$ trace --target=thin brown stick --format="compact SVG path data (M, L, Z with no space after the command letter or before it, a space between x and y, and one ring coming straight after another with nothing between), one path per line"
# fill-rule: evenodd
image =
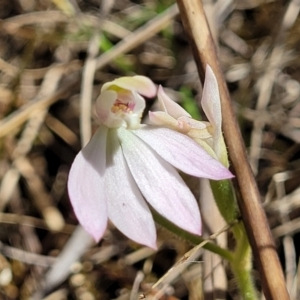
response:
M229 152L230 157L236 176L237 181L241 196L238 201L247 232L261 276L263 289L265 295L267 299L278 299L283 300L290 299L285 286L284 278L276 250L265 214L260 201L260 197L254 177L248 162L242 138L234 113L226 83L224 79L215 48L208 26L201 0L177 0L181 16L185 29L188 33L201 80L204 81L204 71L208 63L211 66L218 80L221 99L223 118L223 129Z

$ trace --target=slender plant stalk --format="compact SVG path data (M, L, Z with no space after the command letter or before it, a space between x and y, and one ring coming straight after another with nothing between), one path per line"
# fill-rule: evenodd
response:
M236 243L233 253L233 258L230 264L231 269L235 275L235 279L239 288L241 296L246 300L253 300L257 299L257 294L252 277L252 253L245 230L243 223L239 222L234 224L231 228L231 232L233 233ZM238 208L236 203L236 199L233 187L231 181L227 180L219 181L212 181L211 179L210 183L219 211L228 224L232 224L238 217Z
M225 138L233 168L235 172L238 185L241 196L237 200L253 252L255 257L262 281L262 285L265 296L268 300L275 299L286 300L290 299L286 288L283 274L264 210L261 205L258 189L246 155L245 149L241 135L232 106L228 90L219 63L214 44L211 36L201 0L177 0L182 20L186 31L190 38L190 41L201 80L204 82L204 73L207 63L211 66L218 80L221 99L223 122L223 127Z
M232 224L237 219L238 215L238 209L234 192L231 181L230 180L226 180L218 181L210 180L210 185L218 208L220 212L227 224Z
M234 234L236 238L237 243L234 254L234 261L230 264L233 272L237 281L238 286L243 293L242 295L245 300L254 300L258 299L256 290L253 282L251 272L252 274L252 253L246 233L244 227L243 223L238 223L235 227ZM239 238L236 236L239 235Z

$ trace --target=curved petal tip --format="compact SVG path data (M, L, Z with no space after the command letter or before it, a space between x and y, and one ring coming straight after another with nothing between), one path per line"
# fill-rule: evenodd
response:
M142 95L151 98L155 96L157 92L157 88L155 84L152 81L152 80L145 76L135 75L137 76L127 77L122 77L118 78L113 81L106 83L103 85L101 90L102 92L108 89L112 86L116 86L127 90L133 90Z

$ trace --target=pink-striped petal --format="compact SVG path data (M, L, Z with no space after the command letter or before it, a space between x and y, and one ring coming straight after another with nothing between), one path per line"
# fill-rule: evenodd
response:
M157 91L157 89L154 83L148 78L144 76L135 76L131 77L122 77L118 78L111 82L105 83L102 87L101 91L104 91L114 86L125 89L126 90L135 91L140 94L150 98L155 96Z
M116 130L110 130L109 135L109 144L107 149L108 153L113 153L111 160L107 162L107 167L105 175L105 192L107 199L107 206L109 218L116 227L125 235L136 242L150 247L156 249L156 231L152 215L132 176L124 159L121 147L116 134L121 129L125 131L128 130L120 128Z
M194 176L217 180L232 178L233 176L229 170L220 163L220 162L213 158L193 140L185 135L169 129L167 128L154 128L146 125L139 129L133 132L152 148L165 160L178 169L186 173Z
M154 151L132 132L121 129L119 131L119 137L126 161L135 180L142 193L153 208L163 216L178 226L192 233L201 235L201 222L200 215L197 203L191 192L177 172L170 164L165 161Z
M103 235L107 225L107 212L104 194L104 176L106 165L106 146L107 128L101 125L91 140L79 153L76 157L73 163L69 174L68 187L69 196L77 219L86 231L93 236L96 241L99 241Z

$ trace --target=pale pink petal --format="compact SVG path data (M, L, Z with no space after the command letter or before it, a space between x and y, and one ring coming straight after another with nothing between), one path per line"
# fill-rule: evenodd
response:
M77 219L87 232L93 236L96 241L99 241L103 235L107 225L107 211L104 194L104 176L106 164L106 148L107 128L101 125L91 140L76 157L73 163L69 174L68 187L69 196Z
M220 127L222 122L221 107L219 92L217 79L216 78L210 66L208 64L206 68L205 79L201 102L202 107L208 119L214 126L219 127Z
M208 119L212 124L214 129L213 137L214 141L214 150L219 158L221 154L220 152L222 150L220 149L221 145L221 139L223 139L222 134L222 119L221 106L219 92L218 83L216 78L210 66L207 64L205 78L201 103L203 110L206 115Z
M158 154L131 132L120 128L119 133L119 137L121 141L121 145L128 165L133 176L139 188L152 207L163 216L178 226L192 233L201 235L201 222L200 215L197 203L191 192L177 172L172 166L161 158Z
M125 235L136 242L150 247L156 249L156 231L152 215L135 182L134 181L123 156L122 150L115 132L121 130L121 128L116 130L110 130L109 135L109 144L107 150L109 153L113 153L111 160L107 162L107 167L105 175L105 192L107 199L107 206L109 218L116 227Z
M104 91L114 86L128 90L135 91L140 94L150 98L155 96L157 91L157 89L154 83L148 78L144 76L134 76L132 77L122 77L118 78L111 82L105 83L102 87L101 91Z
M158 89L158 95L157 93L158 98L158 102L161 110L167 113L174 118L177 119L180 117L184 116L191 117L191 115L186 112L182 107L171 99L169 97L164 91L161 85Z
M220 180L233 177L230 171L221 164L220 162L213 158L193 140L185 135L167 128L154 128L146 125L139 129L133 132L152 148L164 159L172 165L182 171L193 176L217 180Z

